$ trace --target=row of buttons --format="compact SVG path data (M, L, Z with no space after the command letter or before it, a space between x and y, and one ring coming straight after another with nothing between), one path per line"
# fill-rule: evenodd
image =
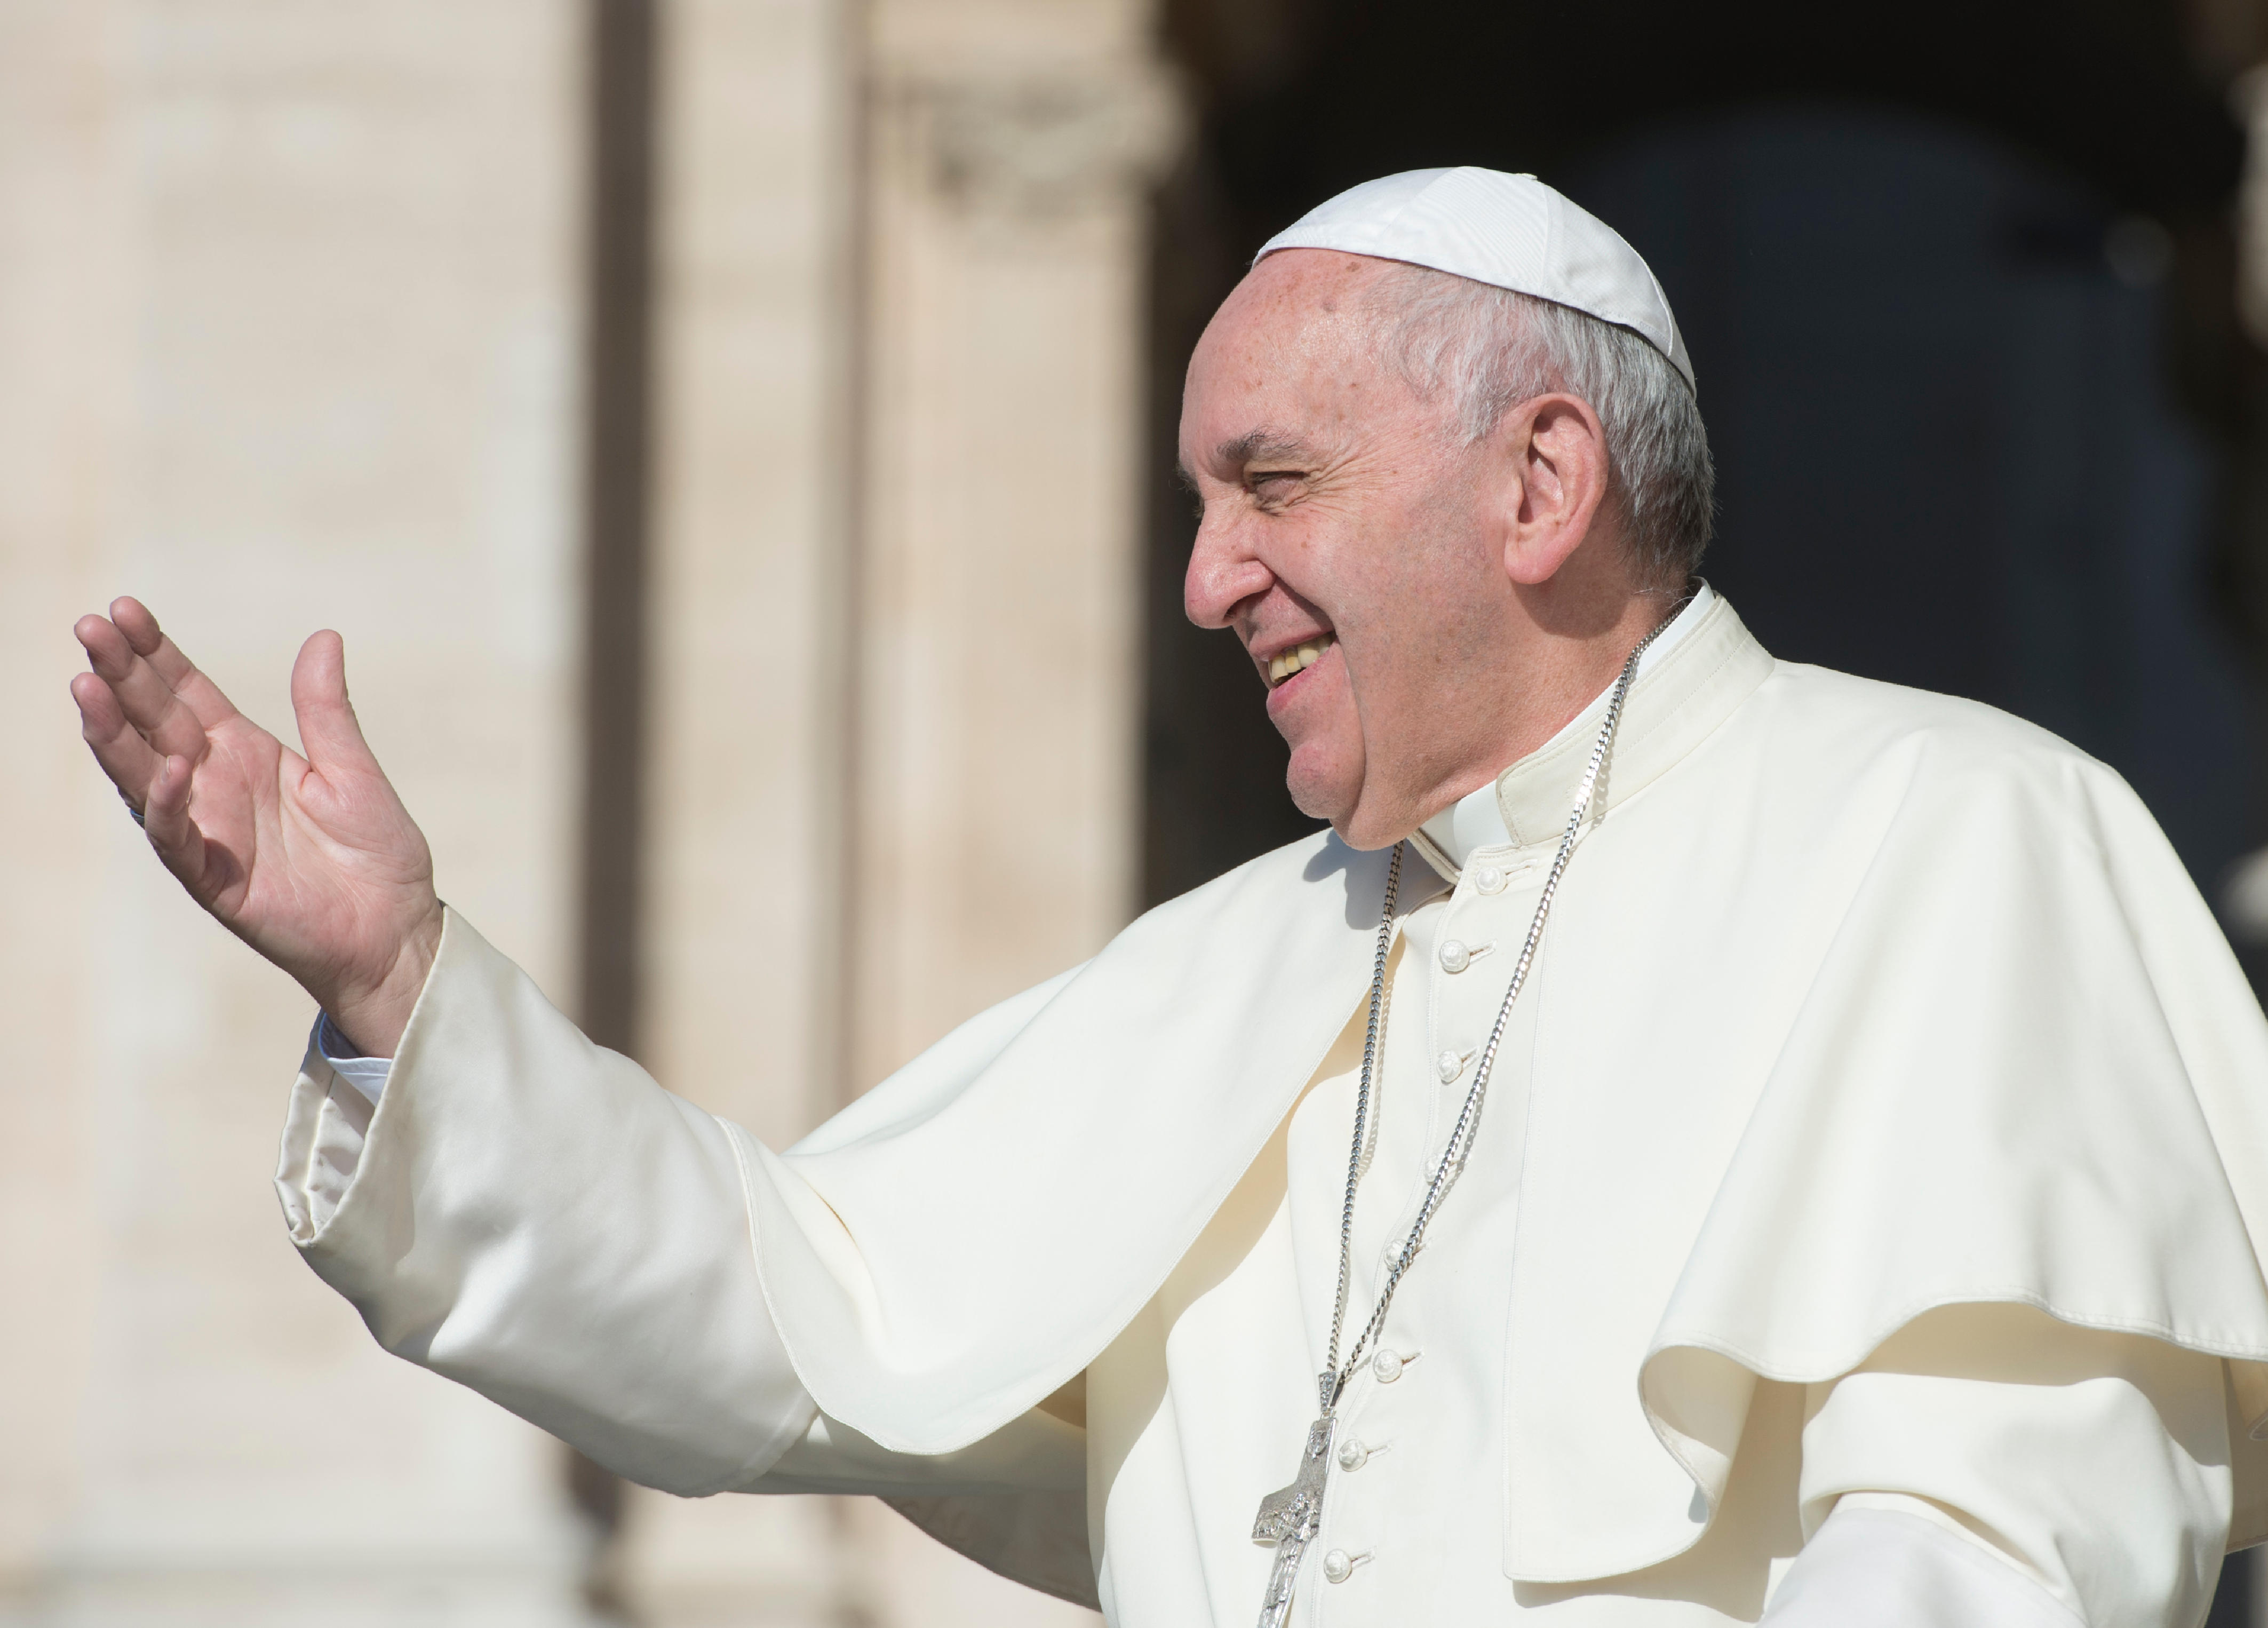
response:
M1443 970L1454 976L1468 969L1475 961L1494 948L1493 943L1474 947L1454 938L1441 942L1436 956ZM1442 1085L1454 1084L1462 1075L1475 1053L1451 1049L1441 1051L1436 1058L1436 1072ZM1483 895L1494 895L1502 891L1509 880L1506 872L1494 865L1482 863L1469 873L1475 889Z
M1322 1572L1326 1581L1334 1585L1346 1581L1359 1565L1373 1558L1369 1551L1352 1552L1335 1547L1322 1557ZM1373 1356L1370 1366L1373 1376L1380 1384L1392 1384L1401 1378L1409 1359L1393 1350L1381 1347ZM1334 1455L1341 1470L1350 1473L1361 1470L1377 1448L1351 1436L1339 1444Z
M1452 938L1442 942L1436 952L1439 965L1447 974L1459 975L1495 947L1493 944L1473 946ZM1322 1556L1321 1570L1326 1581L1334 1585L1347 1581L1357 1566L1373 1558L1368 1551L1353 1552L1336 1547ZM1373 1379L1381 1385L1393 1384L1402 1377L1409 1358L1383 1346L1374 1353L1370 1366ZM1338 1444L1335 1455L1338 1469L1350 1474L1362 1469L1377 1448L1351 1436ZM1481 864L1467 873L1476 893L1491 895L1503 892L1510 879L1505 871L1494 865ZM1436 1073L1443 1084L1454 1083L1463 1072L1475 1053L1451 1049L1441 1051L1436 1060Z

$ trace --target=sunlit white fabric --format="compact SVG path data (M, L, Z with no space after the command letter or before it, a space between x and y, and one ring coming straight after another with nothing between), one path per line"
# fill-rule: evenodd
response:
M2268 1350L2268 1308L2246 1222L2262 1197L2261 1019L2185 878L2122 785L2057 742L1982 709L1771 663L1719 600L1634 689L1602 822L1587 829L1506 1048L1478 1148L1387 1325L1397 1372L1358 1380L1346 1427L1381 1450L1336 1480L1322 1543L1350 1559L1344 1584L1302 1581L1304 1622L1551 1608L1578 1624L1749 1621L1845 1494L1986 1511L2013 1576L2109 1624L2202 1586L2231 1516L2257 1529L2260 1456L2222 1407L2224 1359L2242 1396ZM1094 961L986 1013L784 1156L689 1109L580 1036L455 917L352 1170L320 1153L342 1088L313 1057L295 1095L280 1182L296 1239L389 1346L486 1391L636 1477L687 1492L876 1474L917 1520L995 1565L1062 1591L1083 1523L1115 1620L1129 1625L1248 1619L1268 1558L1243 1537L1259 1494L1289 1477L1322 1357L1364 981L1385 863L1320 839L1269 857L1145 918ZM1499 779L1505 886L1484 895L1475 866L1429 900L1417 865L1396 951L1386 1111L1359 1222L1358 1308L1446 1130L1437 1064L1485 1021L1589 742L1571 738ZM2013 1375L1992 1365L2023 1342L1960 1320L1969 1301L2097 1331Z
M1966 1539L1910 1502L1899 1506L1852 1505L1837 1508L1774 1595L1764 1628L2086 1628L2087 1619L2075 1615L1978 1542ZM2189 1620L2168 1615L2154 1622Z

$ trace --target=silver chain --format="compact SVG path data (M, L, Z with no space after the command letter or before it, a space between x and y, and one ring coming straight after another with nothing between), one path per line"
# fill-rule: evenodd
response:
M1573 807L1468 1094L1409 1234L1395 1255L1368 1322L1343 1366L1337 1359L1351 1280L1353 1212L1357 1190L1366 1167L1373 1082L1386 1009L1387 972L1403 848L1397 843L1389 863L1369 994L1368 1017L1340 1234L1340 1256L1335 1308L1325 1370L1318 1380L1323 1411L1329 1412L1381 1328L1398 1284L1420 1249L1426 1227L1463 1168L1472 1145L1497 1054L1514 1002L1529 972L1556 893L1604 770L1639 659L1678 613L1676 608L1631 650L1611 691L1605 718L1578 788Z

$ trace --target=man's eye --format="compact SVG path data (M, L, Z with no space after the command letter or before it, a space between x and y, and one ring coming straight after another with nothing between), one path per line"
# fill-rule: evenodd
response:
M1266 471L1253 473L1248 476L1248 487L1257 496L1267 497L1282 497L1304 477L1304 471Z

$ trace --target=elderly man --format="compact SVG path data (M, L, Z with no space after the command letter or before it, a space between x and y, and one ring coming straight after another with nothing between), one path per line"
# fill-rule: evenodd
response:
M288 1113L279 1184L293 1239L390 1350L475 1388L629 1477L676 1492L878 1492L946 1543L1131 1627L1484 1622L1530 1611L1575 1624L2194 1624L2228 1547L2268 1531L2268 1028L2207 913L2151 821L2114 775L2047 735L1984 708L1776 662L1693 573L1712 523L1712 472L1688 361L1659 286L1622 239L1533 179L1463 169L1389 177L1333 199L1267 246L1190 362L1181 451L1204 510L1187 579L1189 614L1244 642L1290 748L1291 793L1332 830L1260 858L1138 920L1094 961L976 1018L792 1150L776 1154L588 1042L434 893L427 850L355 727L335 635L311 638L293 677L304 760L239 716L130 600L79 624L94 670L74 683L92 748L191 895L305 986L323 1010Z

